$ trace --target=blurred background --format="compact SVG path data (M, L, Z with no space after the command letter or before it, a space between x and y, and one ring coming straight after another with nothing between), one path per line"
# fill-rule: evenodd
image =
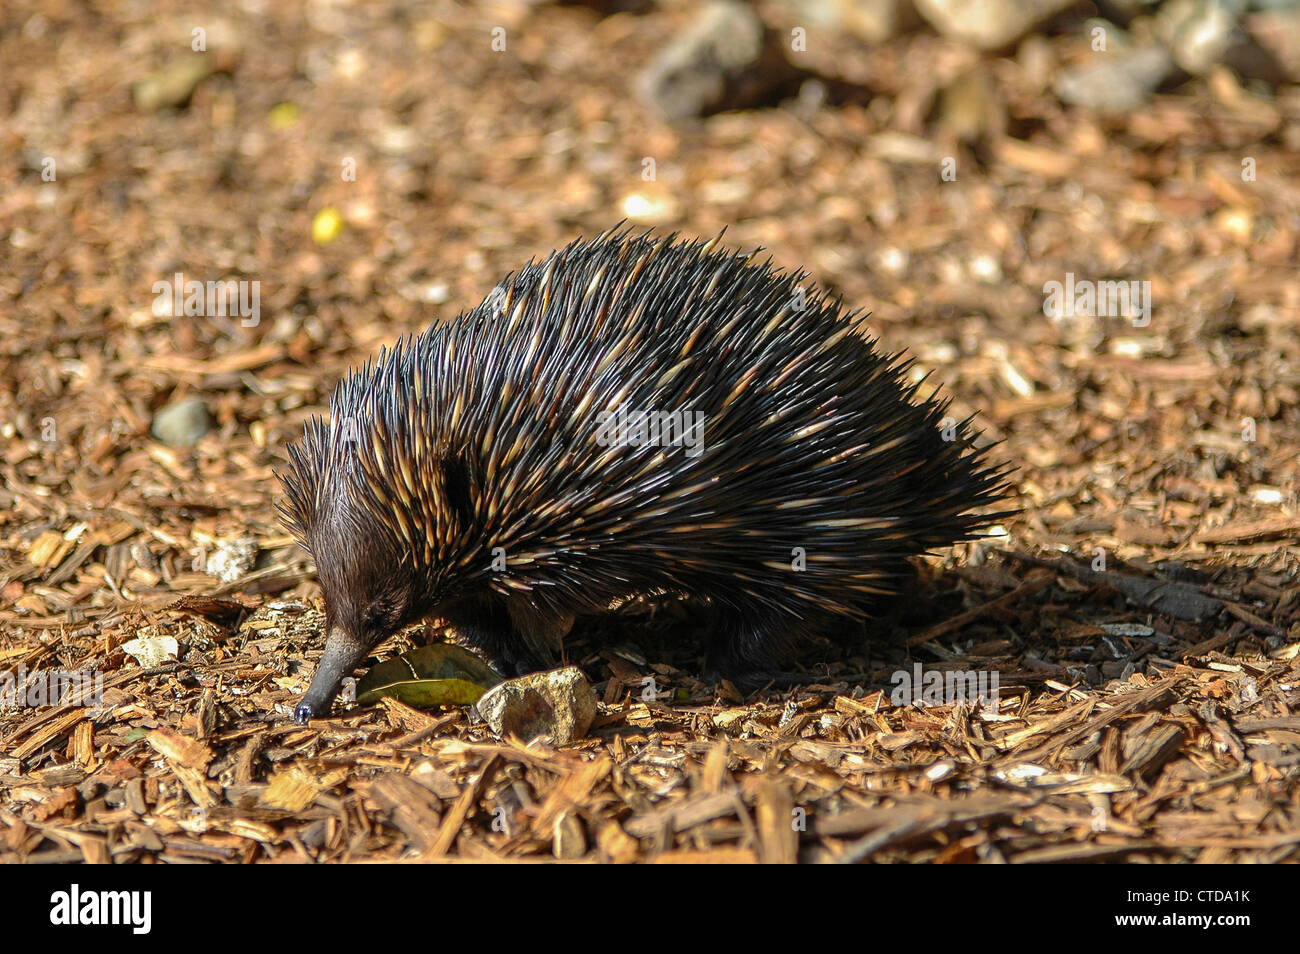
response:
M244 2L212 7L170 2L6 3L0 27L0 417L7 479L0 493L5 620L78 620L134 598L271 571L268 590L305 578L272 508L274 466L346 367L400 336L477 304L507 271L577 237L623 222L765 248L780 267L802 268L872 315L867 325L891 349L903 348L1006 448L1026 510L1010 538L1018 547L1104 548L1131 559L1229 560L1281 570L1297 563L1286 533L1227 540L1204 536L1228 520L1290 520L1297 455L1300 173L1300 4L1288 0L1083 3L1066 0L813 0L759 3L615 2ZM1081 313L1052 301L1052 283L1122 281L1147 294L1145 313ZM211 283L230 283L230 308L212 307Z

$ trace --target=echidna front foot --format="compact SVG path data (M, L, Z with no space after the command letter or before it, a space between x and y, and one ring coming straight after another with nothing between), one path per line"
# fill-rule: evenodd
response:
M481 654L493 669L506 678L515 678L545 669L545 663L527 648L516 632L510 617L503 605L490 599L463 601L446 612L447 618L463 643Z
M529 652L519 650L507 642L500 653L489 656L491 666L507 678L514 678L524 676L547 669L548 665Z
M744 692L755 691L771 684L782 687L807 684L818 680L817 676L780 670L776 664L789 657L792 638L797 631L799 621L775 612L743 613L731 610L720 610L710 638L703 677L706 681L719 682L724 678Z
M725 679L743 693L747 694L768 688L783 689L827 682L826 676L778 669L771 665L755 665L731 659L718 663L706 658L705 669L700 678L703 682L718 685Z
M767 688L784 689L824 683L828 682L828 677L811 674L770 669L753 669L726 675L716 671L706 671L702 678L704 682L718 684L724 678L742 692L748 694Z

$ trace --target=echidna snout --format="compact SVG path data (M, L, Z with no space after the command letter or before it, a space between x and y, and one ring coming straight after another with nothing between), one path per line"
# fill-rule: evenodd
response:
M424 599L419 577L413 574L410 559L405 559L373 541L369 545L335 546L336 538L348 536L349 530L331 531L324 529L339 524L327 517L311 539L310 550L317 555L317 573L326 597L326 646L307 692L294 712L299 724L328 710L342 683L381 640L432 609L432 602ZM338 536L320 536L332 532Z
M295 710L295 720L302 725L314 717L327 711L332 701L338 694L343 680L353 672L365 657L372 645L340 629L335 628L328 630L325 652L319 663L308 690Z
M854 327L860 317L805 283L806 273L784 273L711 242L687 242L622 232L572 244L506 278L481 306L402 341L341 381L331 398L329 424L314 417L290 455L282 514L298 541L316 558L330 629L324 657L298 712L300 720L325 712L345 679L378 641L403 625L436 612L509 676L554 663L571 619L637 595L682 594L709 599L718 620L707 646L707 670L742 681L787 656L802 635L844 629L843 619L868 619L881 599L895 593L911 556L967 538L1005 513L979 515L1003 494L1006 466L988 464L967 422L950 419L947 402L921 395L906 357L880 351Z

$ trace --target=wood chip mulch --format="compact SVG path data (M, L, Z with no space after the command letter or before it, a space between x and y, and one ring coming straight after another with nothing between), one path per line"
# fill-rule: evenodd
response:
M1082 583L1072 574L1035 567L1008 589L1005 568L958 571L956 585L978 601L965 623L998 622L990 637L954 652L947 620L911 636L918 659L933 653L925 668L995 670L1002 678L998 707L894 705L889 687L867 692L826 677L826 684L750 700L721 700L679 668L632 663L630 648L592 654L588 671L609 665L601 715L589 738L565 750L497 738L462 711L426 714L395 701L300 728L286 718L306 681L298 663L320 616L295 600L270 600L237 628L220 624L215 599L167 612L125 611L119 629L178 638L186 660L142 670L108 639L60 639L6 652L6 662L34 669L58 659L105 672L103 711L65 704L4 716L0 782L5 858L30 861L341 860L455 857L686 861L1079 861L1137 856L1151 860L1274 861L1292 857L1300 843L1300 716L1290 714L1300 685L1300 642L1267 651L1263 641L1299 610L1280 590L1263 606L1261 582L1233 583L1165 583L1213 606L1220 625L1156 616L1152 625L1100 623L1120 593L1108 582ZM1095 689L1086 685L1089 668L1116 675ZM644 698L645 676L653 677L660 698ZM86 647L87 655L67 660L68 646Z
M1293 266L1300 254L1300 91L1285 86L1267 99L1220 76L1108 119L1063 108L1033 71L1009 56L987 62L1012 121L976 149L945 140L925 105L979 57L923 34L867 51L830 37L816 49L872 95L814 111L775 105L673 129L628 98L627 64L645 62L688 9L606 17L573 5L366 7L254 4L221 26L238 50L177 109L140 110L130 86L188 49L192 15L179 4L85 18L72 13L0 23L0 100L15 110L0 136L0 197L0 671L68 670L102 674L102 707L60 703L0 709L0 862L268 862L420 860L1071 862L1272 862L1300 860L1300 517L1295 491L1300 449L1300 304ZM998 537L919 561L916 591L852 651L816 646L802 664L820 683L745 697L698 683L701 618L690 607L647 608L584 628L568 650L603 700L591 735L565 750L497 737L463 710L421 712L392 700L297 727L290 716L321 649L321 602L311 569L274 517L275 467L346 366L400 335L475 303L521 261L648 206L665 210L653 224L768 250L874 310L869 324L889 348L907 347L1017 465L1012 494L1023 511ZM1067 275L1151 281L1152 323L1045 317L1042 287ZM262 281L262 321L158 317L151 287L175 274ZM927 671L997 673L997 706L895 704L891 679L919 664ZM156 411L190 395L206 402L214 428L191 449L168 447L149 435ZM476 53L501 15L513 32L508 60ZM346 224L334 242L312 242L313 217L332 206ZM960 176L941 183L925 147L960 155ZM171 641L175 651L142 663L128 648ZM59 158L57 182L40 180L43 156ZM344 156L359 159L355 183L337 175ZM642 180L644 156L658 157L660 180ZM411 644L406 632L380 649L385 656ZM1243 155L1256 163L1258 180L1241 180Z

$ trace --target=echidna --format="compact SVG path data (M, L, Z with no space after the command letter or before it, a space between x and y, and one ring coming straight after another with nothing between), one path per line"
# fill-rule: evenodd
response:
M972 536L991 519L971 512L1000 498L1005 468L986 465L966 422L943 421L947 407L904 379L911 360L880 351L853 327L861 312L841 313L841 302L802 288L806 272L785 273L712 242L694 242L621 232L575 242L508 277L479 307L399 343L341 381L331 398L329 423L311 418L282 479L287 497L280 509L295 537L314 557L325 598L328 637L323 658L295 715L301 722L327 710L343 681L379 641L405 625L436 613L510 677L552 665L575 615L600 612L631 596L669 593L708 598L718 609L705 672L751 686L787 654L795 637L866 618L880 598L895 592L910 556Z

